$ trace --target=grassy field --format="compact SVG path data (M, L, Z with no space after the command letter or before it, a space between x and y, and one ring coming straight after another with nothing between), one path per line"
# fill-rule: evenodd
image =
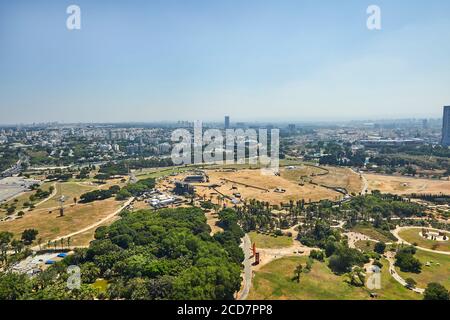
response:
M371 299L369 289L362 287L356 287L352 286L346 282L347 276L337 276L330 271L326 264L316 261L314 263L311 272L301 275L300 283L292 279L297 265L301 263L304 267L308 257L289 257L276 260L270 263L257 272L254 278L253 285L249 295L249 300L267 299L282 300L364 300ZM399 299L408 300L421 298L421 296L410 291L399 284L390 276L387 270L387 262L383 262L385 266L382 270L381 285L383 289L374 291L378 293L378 299L388 300Z
M450 241L437 241L429 240L424 238L420 235L421 229L417 228L412 228L410 229L406 229L399 232L399 236L406 241L412 244L417 244L417 246L425 248L439 251L443 251L450 252ZM450 238L450 232L447 232L448 237Z
M414 292L406 288L395 280L389 273L389 263L386 259L382 259L383 268L381 270L381 290L374 290L378 295L379 299L386 300L419 300L423 299L422 295Z
M137 170L134 172L136 176L137 179L140 180L151 178L158 178L171 175L172 174L176 174L184 172L193 169L189 167L169 167L167 168L151 168L147 169Z
M281 177L294 182L298 183L303 182L312 176L313 177L317 175L323 174L329 172L325 169L323 169L318 167L312 166L300 165L293 169L282 168L280 171Z
M450 289L450 256L446 255L433 253L420 250L417 250L415 257L421 261L423 265L422 267L422 271L420 274L400 272L399 268L396 268L397 272L405 279L410 277L414 279L417 283L417 287L425 288L429 282L437 282L443 285L448 289ZM431 262L431 266L426 266L426 262Z
M384 242L395 242L396 238L392 235L387 233L383 233L376 229L370 226L362 225L357 225L351 229L351 231L358 232L367 236L375 240L381 241Z
M373 251L375 246L375 242L371 241L360 240L356 242L355 245L356 248L361 250L364 252L371 252Z
M317 176L313 178L313 182L322 185L330 187L337 187L346 189L348 193L359 194L362 190L363 184L362 180L359 175L355 173L351 170L347 168L333 167L323 167L329 171L328 175L323 175Z
M29 197L32 195L36 194L36 191L29 191L25 192L19 196L7 202L6 205L10 205L8 206L14 205L16 208L16 212L18 212L25 209L24 205L25 201L33 204L35 204L40 202L45 199L37 199L33 202L30 201ZM54 184L48 182L43 184L39 187L44 191L48 191L50 187ZM6 215L6 210L2 208L0 208L0 217Z
M55 238L61 236L75 232L95 223L104 218L119 208L122 203L111 199L85 204L77 204L66 207L64 216L60 218L58 210L38 209L32 212L26 214L23 218L11 221L0 222L0 231L7 231L12 232L17 238L26 229L32 228L40 231L37 238L41 238L44 242Z
M115 216L115 217L100 225L96 227L84 232L71 237L71 246L87 246L91 243L90 242L94 240L95 230L101 226L108 226L119 219L121 218L119 216Z
M66 183L57 183L56 186L57 194L52 198L47 201L41 205L36 208L38 209L58 207L60 204L59 199L62 193L65 196L66 200L65 204L72 203L75 196L79 200L80 196L85 193L91 191L98 187L94 185L93 186L85 185L80 183L72 182L68 182Z
M288 247L293 245L293 240L291 237L283 236L277 236L267 235L255 232L250 232L249 235L250 238L252 243L256 243L257 248L263 248L272 249L283 248Z

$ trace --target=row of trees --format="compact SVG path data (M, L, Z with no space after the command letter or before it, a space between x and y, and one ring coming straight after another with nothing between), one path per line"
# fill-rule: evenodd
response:
M104 190L100 189L99 190L95 190L85 193L80 196L80 199L82 203L87 203L95 201L104 200L110 198L118 193L121 189L119 186L115 185L113 186L112 186L108 189Z
M111 162L100 166L99 173L104 178L103 180L107 179L113 176L122 175L128 175L129 170L136 169L150 168L169 167L174 165L171 158L157 158L143 159L144 158L136 160L128 160L117 162Z
M14 235L10 232L4 231L0 233L0 262L3 267L8 267L9 263L9 251L14 251L15 254L20 254L27 246L31 245L38 235L38 231L34 229L27 229L22 232L20 240L18 239L14 239Z
M117 200L121 201L127 199L132 196L139 196L155 187L155 181L152 177L147 179L141 180L135 183L129 184L121 188L117 185L111 186L109 189L103 190L102 189L91 191L81 195L80 198L81 202L86 203L101 200L107 199L115 196Z

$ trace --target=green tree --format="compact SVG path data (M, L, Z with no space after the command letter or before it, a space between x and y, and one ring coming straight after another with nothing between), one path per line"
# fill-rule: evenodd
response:
M30 292L32 288L31 283L26 275L13 273L0 273L0 300L16 300L20 299L25 295Z
M21 238L23 241L25 245L30 245L36 238L39 232L35 229L27 229L22 232Z
M412 278L408 278L406 279L405 280L405 281L407 285L408 288L415 288L417 284L417 282Z
M424 300L450 300L450 294L448 290L445 287L438 283L429 283L426 288L424 294Z
M300 281L301 274L303 271L303 266L300 264L295 268L294 273L294 278L297 282L298 284Z
M374 251L380 254L384 254L386 248L386 244L383 242L378 242L375 244Z

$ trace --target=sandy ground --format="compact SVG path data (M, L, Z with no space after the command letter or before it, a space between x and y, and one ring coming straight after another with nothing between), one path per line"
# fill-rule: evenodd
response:
M217 225L217 224L219 221L218 215L211 211L212 212L206 212L205 215L207 219L207 224L210 226L211 230L211 236L217 233L225 231L222 228Z
M334 199L342 194L329 189L307 183L303 186L282 177L273 175L263 175L260 170L240 170L235 172L209 171L207 173L210 178L209 184L215 184L220 185L216 190L223 194L232 197L234 193L240 193L243 200L256 199L262 201L267 201L272 204L280 204L280 202L286 203L291 200L295 201L303 199L306 201L317 201L321 199ZM212 189L198 187L197 191L200 196L205 195L206 198L214 197L218 194ZM280 193L273 191L277 188L285 189L285 193Z
M384 193L400 194L399 195L415 193L426 193L437 194L441 193L446 194L450 194L450 181L438 180L425 179L408 177L392 176L372 174L366 174L363 176L367 179L369 186L369 191L378 190Z
M314 182L320 184L331 187L336 187L345 188L349 194L353 193L357 194L364 190L364 182L363 178L352 170L348 168L332 167L325 167L330 172L326 175L323 175L312 178Z

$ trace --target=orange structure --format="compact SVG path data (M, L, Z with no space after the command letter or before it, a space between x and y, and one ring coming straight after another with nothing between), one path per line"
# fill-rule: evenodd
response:
M256 254L256 243L253 243L252 249L253 253L253 256L257 255Z

